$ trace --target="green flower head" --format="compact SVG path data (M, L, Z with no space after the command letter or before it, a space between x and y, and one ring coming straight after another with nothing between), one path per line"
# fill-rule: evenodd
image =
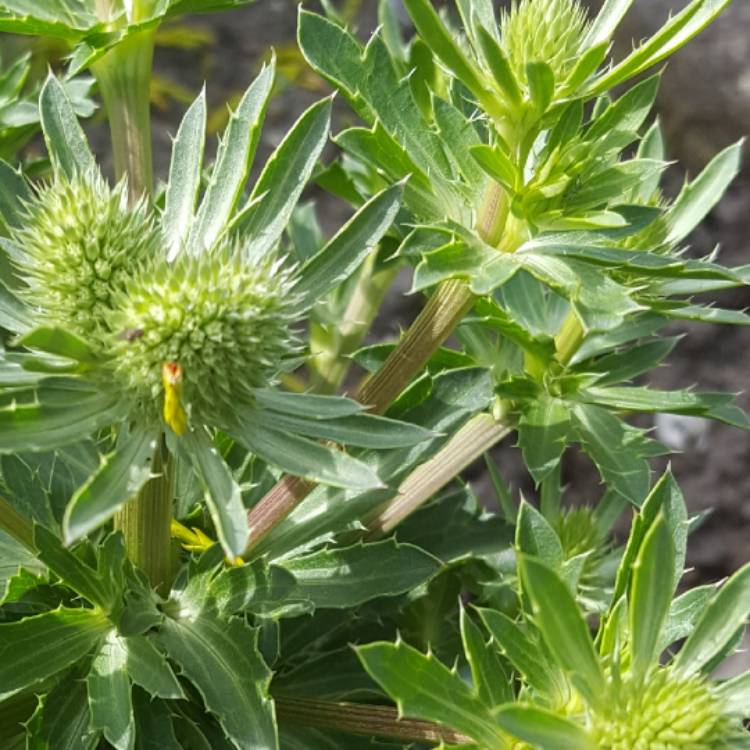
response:
M699 677L679 678L670 669L663 667L654 670L642 684L628 680L611 686L611 699L605 702L606 710L593 715L591 734L598 748L609 750L704 750L720 747L731 731L731 722L723 713L722 701L716 696L707 682Z
M63 326L99 347L108 330L108 317L112 310L115 298L123 291L131 276L142 263L160 252L162 243L160 231L143 201L128 209L126 182L111 188L98 172L74 176L71 180L58 172L51 182L37 189L33 199L26 206L26 214L22 225L11 233L11 241L18 249L16 264L18 272L27 285L21 293L36 315L38 324Z
M587 27L586 12L577 0L514 0L510 11L504 11L501 18L502 39L504 51L517 78L523 82L527 81L526 64L542 61L551 67L557 81L563 80L576 63Z
M295 318L296 296L293 291L294 279L292 272L271 256L253 264L244 259L241 247L231 242L222 243L196 257L183 253L171 265L163 256L144 264L120 294L108 320L116 379L126 391L139 411L154 417L168 393L169 384L164 382L163 367L169 362L179 367L182 404L200 421L213 422L217 412L230 411L237 401L252 401L252 388L268 386L297 347L291 327Z

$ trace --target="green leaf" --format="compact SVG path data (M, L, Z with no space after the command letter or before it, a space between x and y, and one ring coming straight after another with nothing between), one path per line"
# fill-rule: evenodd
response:
M596 746L584 729L574 722L545 709L527 705L509 705L500 708L492 713L499 725L507 732L541 750L595 750Z
M206 488L205 499L220 542L227 555L232 559L242 554L247 544L248 534L247 517L240 488L227 465L203 426L190 430L179 439L188 454L193 467Z
M515 165L506 152L501 148L497 146L493 147L484 144L480 144L470 148L470 153L486 173L491 177L512 190L516 188L518 180L518 173Z
M298 593L308 598L319 608L351 608L377 597L392 596L407 592L431 579L441 568L439 561L417 547L407 544L398 544L393 538L385 541L369 544L360 544L342 549L330 549L291 559L279 561L279 565L293 574L298 584Z
M29 403L12 402L0 409L0 453L12 453L22 451L46 451L79 441L102 427L110 425L121 417L124 406L117 395L102 392L87 386L80 387L76 381L66 381L56 378L46 380L31 391L36 401Z
M166 190L164 211L161 220L163 231L169 247L166 258L171 261L177 256L190 232L200 185L205 141L206 119L205 87L184 115L173 143L169 177Z
M543 394L523 410L518 426L518 443L521 448L528 469L537 485L545 479L558 465L572 433L572 423L570 406L563 401Z
M0 10L0 31L12 33L58 38L73 42L78 40L98 23L98 19L81 0L49 0L43 4L27 0L3 0Z
M23 220L23 202L31 200L32 194L28 183L20 171L15 169L9 164L4 161L0 160L0 222L4 223L9 227L19 227Z
M363 412L366 408L354 400L340 396L319 395L312 393L298 393L286 392L276 389L256 389L252 392L259 406L277 412L294 415L307 419L319 419L324 420L342 418Z
M658 648L661 652L676 642L687 638L693 631L698 620L704 611L716 591L716 585L710 584L691 589L673 600L661 634Z
M658 660L661 632L668 615L674 589L675 567L675 551L669 527L663 516L657 519L646 534L637 559L633 567L631 591L629 605L632 669L639 680Z
M155 638L173 661L180 665L183 675L193 683L200 693L208 710L215 715L229 738L242 750L278 750L278 745L273 704L268 694L270 672L260 656L257 646L257 633L238 618L220 619L214 614L204 612L192 620L173 620L168 618Z
M573 684L592 706L600 705L605 693L605 679L593 645L589 629L578 608L573 595L559 576L545 564L531 557L523 556L520 562L520 569L525 589L532 601L535 621L543 635L547 646L561 666L570 674Z
M114 591L110 580L103 580L96 570L82 561L71 551L64 547L56 535L39 525L34 525L34 545L38 552L38 558L67 585L90 602L109 612L115 605L118 592ZM116 577L116 571L108 571L109 575Z
M496 38L482 26L478 27L477 34L477 40L486 63L497 85L513 104L518 105L522 99L520 88L514 73Z
M211 247L225 228L239 199L252 164L274 79L275 67L274 62L264 67L245 93L236 110L232 113L220 145L208 187L202 200L189 235L188 246L191 252L197 254Z
M585 138L590 141L600 140L614 131L629 133L633 133L633 140L653 108L660 81L660 74L652 76L633 87L611 104L605 110L585 131Z
M531 100L540 114L546 112L554 96L555 86L555 80L554 73L549 65L543 62L531 62L526 65L526 72Z
M465 654L471 670L473 686L475 691L487 707L491 708L514 699L512 679L507 673L499 655L499 651L492 642L488 642L480 629L467 614L466 609L462 606L460 612L460 623L461 635Z
M364 463L340 451L284 431L275 429L265 424L259 424L251 413L242 419L242 424L233 426L229 431L249 450L265 461L280 468L288 473L312 479L331 486L357 489L371 489L383 486L376 474Z
M675 52L707 26L730 4L731 0L694 0L679 13L669 18L659 31L629 54L623 61L611 68L594 82L589 92L594 95L610 90L618 84L639 74Z
M126 652L126 668L131 680L149 693L152 698L181 699L185 697L182 689L174 673L163 655L153 644L150 638L143 635L137 635L123 638L121 642Z
M237 223L238 231L250 241L248 252L255 258L262 257L275 246L288 224L294 208L301 193L310 177L328 137L332 102L330 98L313 104L297 121L279 146L269 158L250 196L251 205L247 212L243 211Z
M631 503L639 505L648 492L650 473L648 462L644 459L637 447L631 444L632 436L627 427L619 418L599 406L578 404L573 407L573 414L580 441L584 449L593 460L605 482Z
M382 449L411 446L433 437L432 433L416 425L365 413L352 415L328 420L296 417L291 415L261 410L256 413L254 417L257 423L276 430L287 430L293 434L334 441L346 445Z
M556 570L560 569L564 560L564 551L558 535L546 519L532 506L526 501L521 502L516 529L516 547L525 554L537 557L550 567Z
M116 450L103 458L100 467L72 497L63 517L63 532L66 543L71 544L103 524L126 502L132 498L151 477L151 462L156 445L156 439L153 431L136 428L127 434L126 439L121 439Z
M304 263L299 273L300 279L294 290L301 298L300 308L306 309L323 299L330 291L347 279L355 272L378 244L393 222L399 209L404 186L397 184L379 193L366 203L319 252Z
M695 180L685 185L677 198L665 215L664 219L669 229L666 241L670 243L680 242L697 226L719 201L729 185L739 172L743 145L743 141L739 141L717 154Z
M694 630L678 653L674 661L674 668L687 677L701 671L745 623L750 612L750 563L733 574L721 588L703 613Z
M39 103L41 122L47 148L51 158L63 171L68 178L72 178L77 174L83 174L97 170L96 162L66 93L59 81L50 73L41 91Z
M4 283L0 282L0 326L14 333L22 334L30 329L30 317L28 308L12 293Z
M741 409L733 404L734 395L723 393L702 393L690 391L659 391L644 387L605 387L593 386L582 391L577 395L580 400L618 409L648 412L664 412L700 416L717 420L736 427L750 430L750 420Z
M94 349L84 339L65 329L57 326L44 326L35 328L18 339L15 345L35 349L84 363L94 363L98 361L99 357Z
M503 740L498 728L484 705L459 676L430 655L425 655L400 641L395 644L382 642L370 644L357 648L357 652L366 670L396 702L401 714L446 725L474 739L482 745L489 748L502 747Z
M612 37L634 0L605 0L598 14L589 27L582 44L583 49L605 43L609 43Z
M135 725L133 712L130 681L127 670L127 653L122 641L113 629L104 640L92 663L91 669L86 680L90 706L92 727L102 732L107 741L117 750L133 750L135 742Z
M0 528L0 604L3 603L13 580L17 576L23 571L31 576L32 580L36 581L35 574L43 573L44 567L29 550Z
M429 0L405 0L405 5L421 38L452 73L480 99L485 98L486 90L482 75L465 56L451 34L442 22Z
M111 629L111 625L105 616L99 611L87 609L70 609L62 608L10 623L0 623L0 695L6 695L30 687L72 665L91 651L104 633Z
M558 684L563 681L554 666L539 658L544 653L539 644L526 635L519 625L502 612L489 609L477 609L482 619L497 644L514 667L524 678L529 685L542 694L563 697L565 686Z
M133 691L133 699L134 715L136 726L136 750L184 750L183 746L178 742L173 724L173 715L168 704L164 701L151 699L146 692L135 687Z

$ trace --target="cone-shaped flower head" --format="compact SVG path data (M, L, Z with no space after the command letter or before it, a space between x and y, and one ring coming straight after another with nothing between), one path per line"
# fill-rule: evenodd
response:
M238 401L252 401L252 389L270 385L288 358L296 352L296 339L291 331L297 299L293 291L294 278L278 259L268 258L252 264L244 258L239 246L227 241L198 256L182 255L171 265L162 257L144 265L118 297L117 309L110 315L111 340L116 378L131 395L134 407L153 419L165 403L165 419L175 428L166 415L167 409L184 407L190 416L208 423L216 422L217 413L231 412Z
M592 735L599 748L610 750L705 750L723 747L731 735L731 720L722 713L722 702L714 695L709 684L699 677L678 678L670 668L660 667L653 671L643 684L627 681L612 686L612 699L606 702L608 709L607 714L599 714L594 717Z
M575 64L587 26L586 12L577 0L514 0L510 11L504 11L501 18L502 43L506 55L519 80L527 82L526 65L533 62L542 62L548 64L555 75L555 80L559 82L570 72Z
M107 330L107 321L115 298L125 287L129 279L143 261L161 251L161 234L143 202L128 209L126 184L122 183L111 189L98 172L69 178L58 173L50 184L38 188L33 200L27 204L23 225L12 233L11 242L19 248L20 257L16 259L17 270L28 285L21 293L37 316L37 323L62 326L98 345Z

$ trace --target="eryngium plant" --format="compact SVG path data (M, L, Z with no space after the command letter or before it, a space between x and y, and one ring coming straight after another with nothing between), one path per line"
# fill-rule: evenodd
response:
M48 185L28 190L7 244L20 282L16 297L8 289L4 309L18 316L7 325L18 334L14 350L5 354L7 396L3 409L2 451L48 451L70 444L95 431L115 427L100 443L107 455L100 467L71 498L64 521L64 537L71 543L101 524L148 481L164 434L168 451L186 462L206 488L206 498L216 530L228 555L237 556L246 547L247 525L241 490L212 441L212 430L223 428L269 464L333 485L363 488L380 486L378 477L358 459L313 440L319 437L377 449L412 444L428 435L421 429L366 415L356 403L339 398L324 399L275 391L280 375L295 363L299 348L294 328L314 300L347 277L388 227L400 189L389 190L365 206L332 241L301 265L284 258L277 249L283 229L326 138L330 106L326 100L308 109L270 159L246 205L237 211L240 190L249 170L273 77L271 66L260 73L229 122L208 189L196 210L205 117L203 95L190 109L177 136L164 211L153 211L144 198L130 206L124 181L110 189L100 175L60 85L50 77L40 98L55 173ZM61 139L54 126L64 121L73 134Z
M508 611L478 607L480 626L469 611L462 611L461 630L469 680L403 643L374 643L357 650L368 672L392 695L404 715L437 721L456 730L482 748L606 750L689 750L746 747L750 737L743 723L749 714L747 699L750 672L721 682L710 675L744 638L749 601L750 566L745 566L719 588L710 585L690 590L673 599L685 559L687 511L672 476L666 473L656 484L634 521L614 584L609 606L594 637L574 595L578 571L555 555L553 528L519 518L519 528L525 526L516 547L519 587L514 607Z

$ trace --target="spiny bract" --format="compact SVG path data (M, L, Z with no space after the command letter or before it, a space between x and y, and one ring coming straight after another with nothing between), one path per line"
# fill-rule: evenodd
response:
M116 378L131 395L135 406L154 418L163 400L162 366L172 361L181 367L184 403L190 417L211 423L222 412L231 414L238 401L252 402L252 389L272 384L286 360L296 352L297 344L291 329L295 316L294 275L277 259L269 258L251 264L244 258L240 247L230 242L225 242L198 256L182 255L171 265L163 257L144 265L118 298L117 308L110 317L111 340Z
M112 189L97 172L68 178L58 173L49 184L39 187L32 201L27 204L23 225L11 233L11 242L18 248L19 256L15 261L19 274L29 285L20 292L36 315L38 324L62 326L87 339L95 346L101 345L115 298L125 287L129 279L142 262L161 251L161 235L144 201L128 209L126 184L122 182Z
M600 750L711 750L721 747L730 734L730 720L722 714L722 705L706 682L699 677L679 678L668 668L658 667L641 685L627 680L611 688L613 692L611 699L606 701L607 711L596 715L593 721L592 736Z
M587 27L586 13L577 0L516 0L509 11L502 11L501 26L503 49L517 78L523 82L527 82L526 65L533 62L543 62L550 66L557 82L561 82L575 65Z

